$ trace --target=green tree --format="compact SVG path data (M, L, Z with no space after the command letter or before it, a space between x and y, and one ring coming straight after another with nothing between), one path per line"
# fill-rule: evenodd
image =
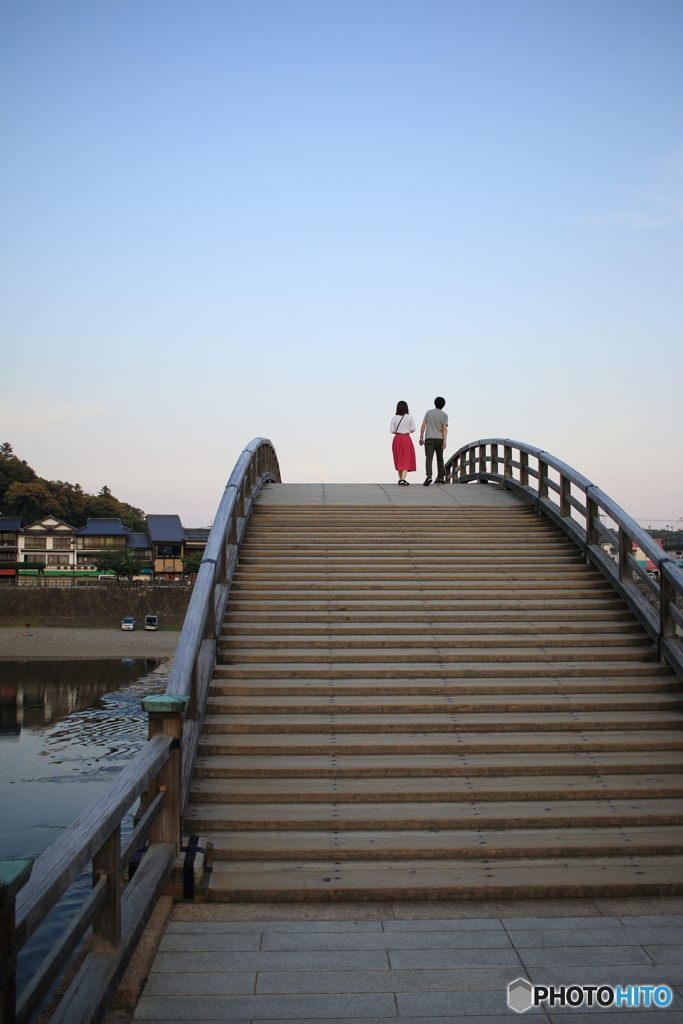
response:
M37 479L25 483L16 481L10 484L5 494L4 505L4 510L6 514L21 516L24 525L28 525L49 514L64 518L65 508L60 496L52 492L44 481Z
M123 524L135 532L141 532L146 530L146 525L144 519L144 512L140 509L118 500L112 493L105 484L97 495L84 495L83 511L84 517L103 518L120 518Z
M182 558L183 568L183 573L187 575L192 574L196 574L199 570L199 566L204 556L204 552L194 552L192 554Z
M47 480L39 477L33 468L15 456L11 443L7 442L0 445L0 509L4 514L21 515L25 526L52 513L76 528L85 525L88 518L120 518L124 525L135 532L142 532L146 530L143 510L117 499L105 484L97 495L86 493L80 485L60 480Z
M14 455L12 446L7 441L0 446L0 507L7 513L11 511L5 507L7 489L14 483L28 483L37 479L37 474L26 462L19 459ZM15 511L13 514L22 514Z
M124 549L120 550L103 551L94 556L93 561L99 573L114 573L119 577L130 577L140 575L143 567L143 563L140 557Z

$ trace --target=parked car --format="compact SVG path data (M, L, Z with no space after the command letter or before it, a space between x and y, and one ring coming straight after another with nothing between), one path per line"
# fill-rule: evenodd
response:
M125 617L121 623L121 630L135 630L136 622L135 617Z
M157 615L146 615L144 623L144 630L152 630L156 631L159 627L159 621Z

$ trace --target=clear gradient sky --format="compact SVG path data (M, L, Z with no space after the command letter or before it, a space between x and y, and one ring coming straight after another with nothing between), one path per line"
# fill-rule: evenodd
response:
M107 483L117 496L154 513L179 513L188 526L210 522L235 457L253 435L269 436L277 447L286 481L394 481L388 421L399 398L419 417L443 393L451 421L450 449L482 436L506 436L535 443L575 466L641 519L671 521L683 515L682 437L683 5L680 0L101 0L5 0L0 9L0 148L2 372L0 435L43 476L77 481L91 491Z

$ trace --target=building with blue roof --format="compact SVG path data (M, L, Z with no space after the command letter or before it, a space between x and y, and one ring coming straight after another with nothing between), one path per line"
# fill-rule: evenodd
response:
M14 568L3 574L2 563L39 562L49 571L68 571L95 572L98 555L103 551L124 548L141 557L144 571L174 579L183 572L183 558L205 548L210 532L208 528L185 529L178 515L151 515L146 517L148 532L133 532L119 518L107 517L89 518L85 526L76 528L51 515L24 528L20 517L0 516L0 578L16 575Z
M5 516L0 516L0 576L9 576L13 577L16 574L14 569L3 570L2 562L16 563L18 560L18 538L22 523L21 517Z

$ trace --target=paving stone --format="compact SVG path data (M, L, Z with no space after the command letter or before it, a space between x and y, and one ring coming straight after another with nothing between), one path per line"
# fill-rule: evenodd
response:
M657 943L662 937L660 928L644 927L640 929L619 927L605 929L568 927L564 930L542 929L526 929L508 928L508 934L515 945L525 947L559 945L566 946L599 946ZM667 929L667 939L672 943L683 942L683 929L672 928Z
M230 952L235 951L258 951L261 944L261 933L229 934L202 933L165 933L159 947L161 952L191 952L214 951Z
M455 1015L475 1017L486 1014L508 1013L506 987L498 992L454 993L400 993L396 996L400 1016ZM540 1008L531 1008L525 1016L532 1016L536 1014L544 1014Z
M190 1019L195 1021L247 1019L253 1021L270 1017L281 1021L303 1019L308 1020L313 1017L329 1020L341 1017L396 1017L394 996L383 993L378 994L336 994L332 1000L328 994L225 996L173 996L142 997L135 1012L134 1021L152 1020L168 1022L183 1019Z
M371 1017L334 1019L335 1024L381 1024L385 1022L398 1021L402 1024L510 1024L511 1019L509 1010L505 1015L499 1015L453 1016L424 1016L416 1017L410 1016L390 1017ZM317 1018L304 1020L300 1024L329 1024L329 1018ZM254 1020L250 1024L281 1024L281 1018L269 1020ZM194 1024L194 1022L184 1021L173 1024ZM207 1024L223 1024L223 1022L215 1021Z
M393 970L408 969L457 969L467 967L508 967L516 971L523 971L523 966L518 954L512 947L495 949L445 949L393 950L389 951L389 961Z
M528 948L518 944L516 948L524 964L530 969L534 967L561 966L604 965L606 969L610 966L631 965L651 965L650 959L639 945L620 946L556 946L545 948Z
M312 933L288 934L264 933L262 950L309 949L367 949L446 949L461 948L480 949L510 947L510 941L505 932L489 930L469 930L450 932L441 931L397 932L377 934L363 933L356 935L349 935L341 933Z
M644 949L656 964L683 964L683 945L659 944L648 944L644 944Z
M145 996L223 995L236 994L254 994L257 973L228 971L212 972L186 971L169 973L154 972L149 975L144 991ZM302 988L298 991L306 991Z
M574 1011L553 1012L548 1019L554 1024L567 1020L567 1013L572 1012L572 1024L605 1024L608 1018L610 1024L654 1024L654 1020L659 1024L681 1024L681 1014L679 1010L670 1011L661 1009L656 1011L656 1018L653 1019L652 1011L646 1010L612 1010L606 1008L600 1011L587 1013L578 1010Z
M551 929L604 928L613 927L618 929L622 924L621 918L616 917L612 918L597 916L593 917L520 918L503 918L501 924L508 930L515 933L521 930L534 929Z
M665 928L678 927L683 928L683 915L677 914L668 915L664 914L660 916L654 915L634 917L625 916L620 918L622 924L628 927L645 927L650 926L658 928Z
M388 920L382 922L384 932L451 931L471 931L475 930L490 931L503 931L503 925L496 919L485 918L483 919L431 919L409 920Z
M560 967L548 966L528 967L527 972L531 981L536 985L562 985L581 984L634 985L667 985L672 988L683 977L683 965L579 965L575 967L567 966Z
M388 970L389 966L387 951L354 951L288 950L276 952L158 952L151 971L167 974L172 972L195 971L202 973L218 971L296 970L300 971L339 970ZM462 966L476 966L482 962L481 951L464 951L472 954L471 961ZM520 962L514 953L514 963Z
M242 921L169 921L167 928L167 934L198 934L217 933L215 934L278 932L382 932L382 921L340 921L256 921L252 922Z
M425 970L416 970L321 972L259 972L256 991L260 993L291 992L417 992L498 991L505 990L510 980L510 968L498 969Z

